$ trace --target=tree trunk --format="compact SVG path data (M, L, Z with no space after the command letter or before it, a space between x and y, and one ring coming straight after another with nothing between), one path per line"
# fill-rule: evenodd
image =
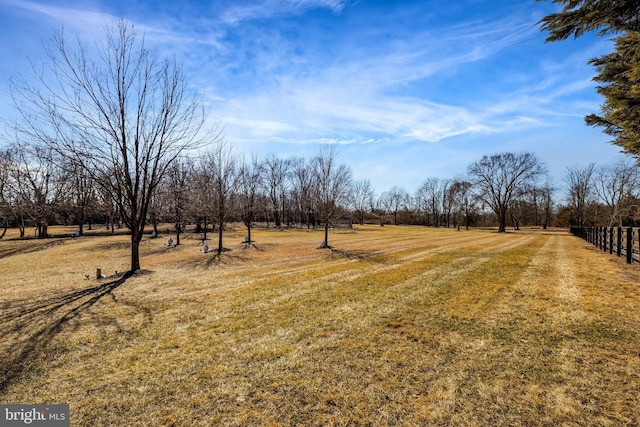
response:
M221 221L218 226L218 251L217 249L218 256L220 256L222 252L223 248L223 224Z
M44 239L48 237L48 225L46 221L42 221L38 224L37 228L37 232L39 240L40 239Z
M502 233L507 231L506 230L506 209L501 209L498 214L499 224L499 228L498 232Z
M133 273L140 269L140 265L139 246L142 239L143 234L141 230L133 230L131 236L131 263L130 272Z
M84 210L85 209L82 209L79 215L78 220L78 226L79 234L82 235L83 235L84 227L83 229L86 216Z
M274 224L275 228L279 228L281 227L280 214L278 210L279 209L274 209Z
M285 208L285 202L284 195L282 195L282 207L281 211L282 219L282 223L287 223L285 224L289 225L289 221L286 217Z
M328 232L329 226L328 221L325 222L324 233L324 247L329 247L328 242Z
M5 218L4 223L3 231L1 235L0 234L0 239L2 239L5 235L7 231L8 227L8 220L9 219Z

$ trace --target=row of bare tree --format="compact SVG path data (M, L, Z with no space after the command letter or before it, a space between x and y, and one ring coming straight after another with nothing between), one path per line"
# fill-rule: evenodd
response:
M327 229L339 217L353 218L360 223L373 220L381 223L468 227L488 209L504 220L503 231L508 219L516 228L524 222L547 226L552 218L552 189L548 184L536 185L536 179L545 171L533 155L507 153L485 157L469 166L469 177L454 179L429 178L412 194L397 186L378 195L368 179L353 180L348 166L338 163L336 150L328 146L311 159L297 158L284 159L272 154L263 159L240 157L230 144L220 140L198 155L177 157L168 166L150 196L145 223L157 228L160 223L174 224L178 244L187 224L195 224L197 233L207 233L210 228L219 231L218 251L222 251L222 231L227 221L243 222L247 229L247 243L251 243L251 227L257 221L280 228L283 224L311 227L322 225ZM0 151L0 212L4 226L17 225L23 237L27 225L35 226L38 237L46 237L48 225L54 223L77 224L82 235L85 224L106 223L112 231L130 216L121 200L122 194L103 182L113 180L109 174L97 176L39 146L17 143Z
M251 230L255 222L260 221L279 228L285 223L305 224L309 227L324 226L326 247L328 240L328 231L331 224L344 210L351 183L351 171L346 165L338 163L336 151L331 147L323 148L310 161L302 158L283 159L273 155L261 160L255 157L248 159L240 157L226 142L220 142L195 159L181 158L172 164L152 203L149 219L154 226L161 222L174 223L178 245L180 236L188 222L196 223L196 231L206 235L210 222L218 233L218 254L223 250L223 229L229 221L242 222L247 228L246 243L251 243Z
M399 187L394 187L378 199L377 210L381 215L388 213L392 215L394 224L409 223L449 227L469 226L479 222L498 225L499 231L504 232L510 223L517 229L524 223L548 227L553 219L553 189L549 183L544 165L536 156L530 153L513 154L508 152L485 156L469 165L466 176L452 179L428 178L419 186L415 194L410 194Z
M257 221L266 222L267 226L329 224L339 216L351 217L359 223L374 220L384 223L455 227L476 224L488 209L492 212L499 226L501 221L516 228L523 224L547 226L554 220L553 189L546 177L539 161L532 155L506 153L485 157L469 166L469 176L453 179L427 178L412 195L399 185L378 195L368 179L353 181L348 166L337 163L336 153L331 147L321 151L313 159L295 158L286 159L271 155L263 159L240 157L229 144L219 141L196 157L180 156L168 167L151 198L146 222L156 226L162 222L174 223L178 241L187 223L196 223L198 232L206 233L209 227L221 231L227 221L241 221L247 228L248 241L251 242L251 225ZM126 218L118 203L119 193L106 191L108 187L72 162L57 161L50 151L42 147L17 143L0 151L0 212L3 229L10 225L18 226L23 237L27 225L35 227L37 237L46 237L48 223L77 223L81 234L85 225L97 221L107 223L112 230ZM640 181L637 167L629 161L612 165L568 167L564 180L567 186L567 199L558 208L561 220L569 225L621 225L637 212Z
M337 216L344 214L351 191L351 170L345 165L337 162L337 153L333 147L326 147L310 160L299 158L285 159L272 155L262 159L241 157L230 144L220 140L196 156L179 156L171 162L150 195L148 213L145 224L151 224L157 232L158 223L174 224L178 244L187 224L196 224L196 232L206 234L210 228L219 231L218 251L222 251L222 231L228 221L243 222L247 228L247 243L251 243L251 227L258 220L279 227L296 223L314 227L322 224L327 228ZM0 215L3 227L2 237L10 225L19 227L21 237L25 237L25 227L35 226L37 237L46 238L48 224L77 224L79 235L83 234L85 225L97 222L105 223L112 231L130 216L121 200L123 196L119 191L107 191L111 188L104 181L114 179L108 175L97 177L75 166L73 162L65 162L40 146L16 144L0 150Z
M567 199L565 204L558 209L558 217L563 225L571 225L580 227L589 226L619 226L636 224L640 218L640 168L628 158L611 165L597 165L592 163L587 165L568 167L564 179L567 189Z

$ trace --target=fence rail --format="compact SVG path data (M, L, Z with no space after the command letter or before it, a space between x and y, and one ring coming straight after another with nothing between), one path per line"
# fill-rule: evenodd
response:
M640 228L636 227L571 227L571 233L585 240L605 252L626 258L627 263L640 262Z

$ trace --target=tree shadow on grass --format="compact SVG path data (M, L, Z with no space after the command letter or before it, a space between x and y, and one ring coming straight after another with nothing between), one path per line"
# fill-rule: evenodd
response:
M224 248L220 254L217 252L217 248L213 249L210 249L208 253L203 253L201 249L198 255L189 257L179 264L180 267L190 269L194 269L198 268L205 269L212 267L216 267L236 265L251 261L252 259L243 248L237 249ZM261 250L256 247L259 252Z
M244 256L231 249L227 248L223 248L221 252L218 252L217 249L210 251L209 254L203 254L208 257L205 266L209 267L213 265L218 266L239 264L240 263L244 263L250 261L250 257ZM223 254L225 254L223 259Z
M21 240L22 245L15 244L5 247L0 248L0 258L7 258L16 255L20 255L39 251L63 244L63 243L70 238L42 239L36 239L31 238L27 239L11 239L14 240Z
M349 259L355 259L363 261L366 260L377 260L381 256L377 251L367 250L342 250L332 247L328 247L331 251L331 256L337 256Z
M254 241L250 241L252 242L242 242L240 245L239 250L242 251L248 251L253 249L254 250L260 252L265 252L265 248L257 246Z
M128 272L114 280L69 293L39 300L25 300L18 302L15 307L9 307L5 303L0 318L2 337L0 344L0 395L12 384L22 378L29 370L32 364L45 354L51 342L69 322L84 313L93 306L101 299L123 284L134 273Z

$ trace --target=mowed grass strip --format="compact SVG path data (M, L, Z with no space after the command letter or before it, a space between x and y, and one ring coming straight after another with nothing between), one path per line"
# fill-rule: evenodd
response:
M407 227L364 227L355 234L332 234L329 241L335 250L318 250L320 232L255 230L256 247L243 247L241 232L229 233L225 245L231 249L216 260L201 253L196 239L189 235L184 246L169 250L160 239L144 243L142 264L151 272L136 275L89 304L95 292L60 307L36 311L28 323L18 310L98 285L98 280L85 280L81 273L95 269L96 255L114 271L127 261L126 237L79 239L44 248L36 253L48 259L44 272L28 265L29 252L0 258L0 269L9 265L16 282L0 284L4 332L1 369L12 376L0 393L1 402L70 402L73 425L544 425L625 425L638 418L639 327L637 266L627 266L588 247L566 233L498 233Z

